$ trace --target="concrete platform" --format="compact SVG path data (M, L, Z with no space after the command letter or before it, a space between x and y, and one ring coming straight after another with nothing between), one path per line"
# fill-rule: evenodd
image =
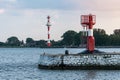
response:
M62 70L67 69L73 70L76 69L97 69L110 70L108 69L113 70L120 70L120 53L96 53L92 54L66 54L64 55L60 54L56 55L44 54L40 55L39 64L38 62L38 67L41 69L64 69Z

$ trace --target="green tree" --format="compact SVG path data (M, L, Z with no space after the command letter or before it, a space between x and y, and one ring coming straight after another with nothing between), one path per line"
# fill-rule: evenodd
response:
M35 47L35 41L31 38L27 38L26 41L26 46L29 47Z
M75 42L75 45L78 46L80 45L82 41L82 36L83 38L81 30L80 32L76 34L74 38Z
M35 46L38 47L47 47L47 43L46 45L47 42L44 40L38 40L40 41L35 41Z
M109 36L110 38L110 45L115 46L120 46L120 33L119 29L114 30L114 33Z
M78 33L72 30L70 30L66 32L62 35L63 41L62 39L62 43L66 46L74 46L75 44L75 35Z
M113 34L115 35L119 35L120 37L120 29L115 29Z
M4 42L0 42L0 47L6 46L6 44Z
M31 43L35 41L31 38L27 38L26 41L26 43Z
M23 47L25 45L23 40L21 41L20 42L20 46Z
M6 43L8 44L6 45L13 46L20 46L20 42L17 37L13 36L9 38L8 38Z
M109 44L109 37L106 33L105 30L101 29L94 29L93 31L95 39L95 42L96 46L105 46Z

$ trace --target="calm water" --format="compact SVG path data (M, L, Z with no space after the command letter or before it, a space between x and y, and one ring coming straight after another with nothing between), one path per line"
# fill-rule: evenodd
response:
M0 80L120 80L120 70L46 70L38 69L37 66L40 54L43 54L43 52L55 54L56 53L65 53L63 52L67 49L66 48L50 49L32 48L0 48ZM111 48L107 49L101 48L100 50L108 52L120 52L120 48ZM84 49L69 48L70 53L78 53Z

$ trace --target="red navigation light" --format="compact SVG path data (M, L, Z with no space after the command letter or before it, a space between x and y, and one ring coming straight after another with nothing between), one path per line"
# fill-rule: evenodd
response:
M89 25L90 22L92 20L92 22L93 26L96 22L96 17L97 16L93 15L89 14L91 15L81 15L81 24L83 25L84 24ZM90 20L90 16L91 17L93 18Z

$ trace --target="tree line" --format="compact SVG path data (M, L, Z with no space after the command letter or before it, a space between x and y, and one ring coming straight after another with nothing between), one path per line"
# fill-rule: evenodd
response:
M40 40L36 41L31 38L26 38L26 39L25 43L23 40L21 41L15 36L11 36L13 37L8 38L6 42L0 42L0 47L47 47L47 44L46 46L47 41L43 40Z
M51 42L52 46L50 47L84 47L87 41L86 42L87 37L86 37L84 32L81 32L81 31L77 33L77 32L73 30L69 30L65 32L61 37L62 39L57 41L53 40L51 40ZM116 29L112 32L114 33L109 35L107 34L106 33L104 29L94 29L93 31L95 39L95 45L98 46L120 46L120 29ZM17 37L13 36L9 38L8 38L6 42L0 42L0 47L39 47L43 48L47 47L47 41L45 40L39 40L37 41L31 38L26 38L26 41L20 41Z

